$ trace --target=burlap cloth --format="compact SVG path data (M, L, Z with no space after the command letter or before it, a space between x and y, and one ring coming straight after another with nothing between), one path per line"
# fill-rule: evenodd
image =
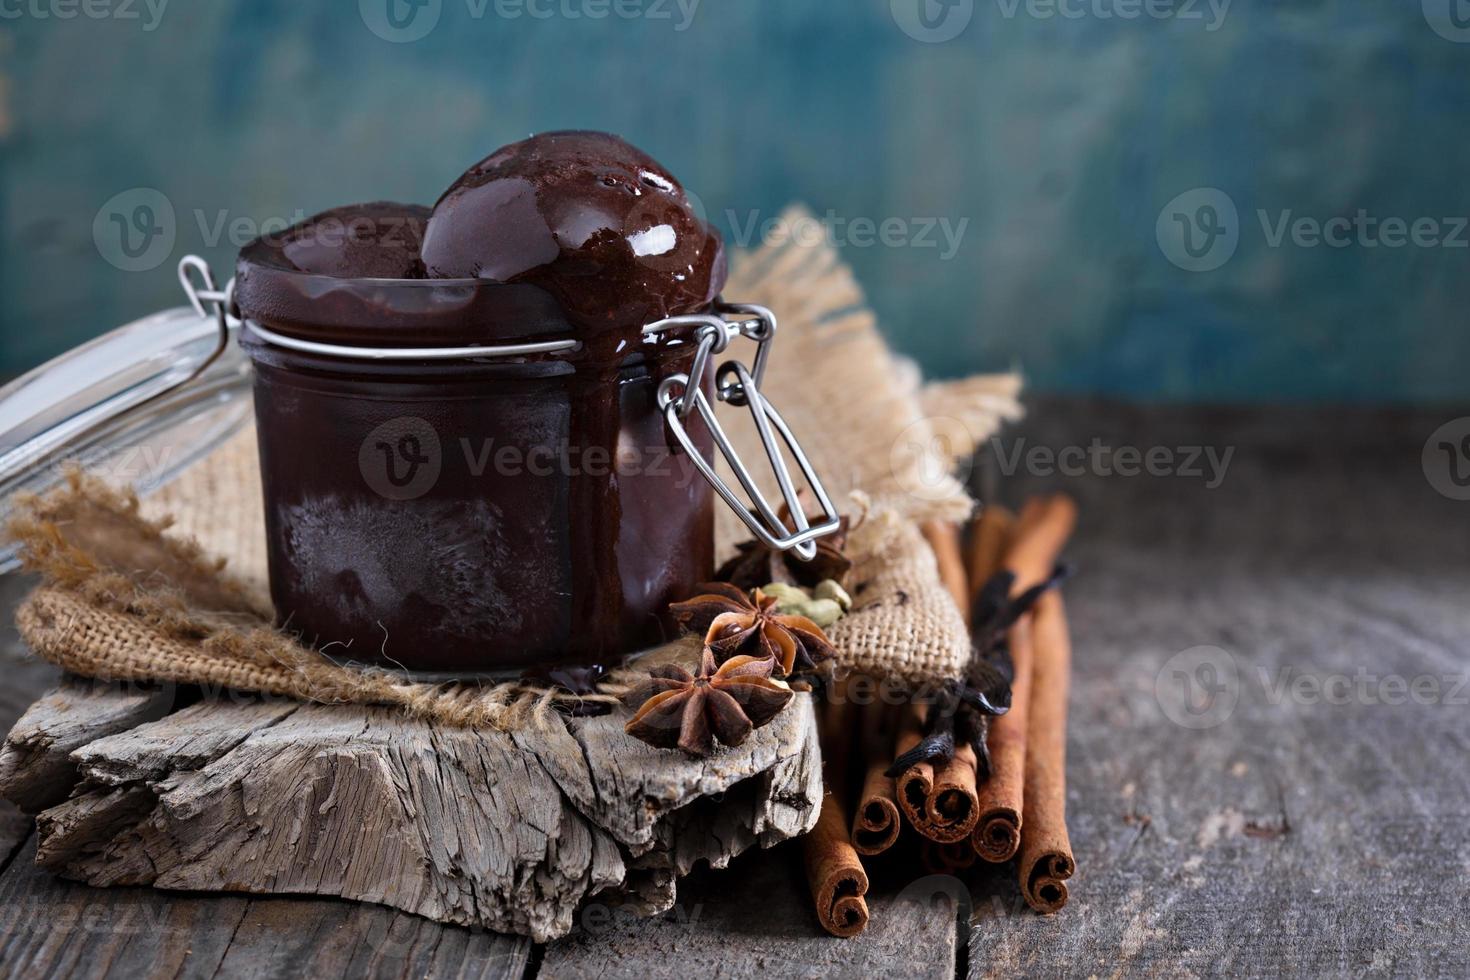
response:
M344 663L300 645L291 633L275 628L267 594L263 512L253 429L246 429L145 502L79 473L61 491L24 503L10 529L43 583L17 612L17 626L32 651L74 673L113 680L170 682L266 693L322 702L388 704L447 723L515 728L543 723L569 694L512 683L423 684L387 670ZM1018 416L1019 377L1008 373L922 387L917 370L888 351L854 277L828 244L795 237L735 257L726 295L776 310L781 325L764 389L797 434L833 497L857 523L849 542L854 609L828 631L841 656L838 668L914 685L958 675L970 649L964 625L916 523L928 519L962 520L974 505L951 471L1004 421ZM750 536L735 514L720 506L716 540L723 554ZM728 426L743 459L764 458L749 422ZM616 671L590 700L610 700L625 689L630 674ZM788 228L811 218L794 209L785 215Z

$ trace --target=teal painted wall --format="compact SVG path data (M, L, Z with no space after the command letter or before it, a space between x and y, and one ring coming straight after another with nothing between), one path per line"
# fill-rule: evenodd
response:
M542 128L613 129L652 151L697 191L710 217L738 238L796 199L834 217L833 228L894 342L940 377L1021 364L1037 389L1149 399L1427 402L1468 398L1470 214L1470 5L1463 0L1082 0L742 0L85 0L0 0L0 371L13 374L111 326L177 300L172 261L194 250L227 267L237 244L260 226L349 201L386 197L430 202L464 167L498 145ZM118 228L137 217L153 238L131 231L139 256L125 254ZM889 222L889 244L868 241L862 221Z

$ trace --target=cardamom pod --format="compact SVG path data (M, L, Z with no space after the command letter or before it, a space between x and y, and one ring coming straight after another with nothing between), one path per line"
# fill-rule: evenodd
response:
M813 597L818 600L831 600L837 603L843 613L850 611L852 607L852 599L840 583L832 579L827 579L819 583L813 590Z
M781 583L772 583L760 589L762 593L777 599L777 611L783 614L803 616L822 628L826 628L841 618L845 611L841 601L829 590L825 597L814 597L801 588ZM838 586L837 590L850 606L851 599Z

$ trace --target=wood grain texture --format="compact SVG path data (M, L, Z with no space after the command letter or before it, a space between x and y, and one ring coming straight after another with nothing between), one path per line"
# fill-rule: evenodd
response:
M12 611L35 584L31 576L17 573L0 577L0 635L0 669L6 681L0 685L0 732L7 732L31 704L58 681L59 673L56 669L29 656L13 624ZM7 869L32 832L32 820L7 800L0 799L0 873Z
M539 976L564 980L630 975L648 980L686 980L691 977L887 977L952 978L955 974L956 901L943 887L935 891L933 882L919 882L915 888L870 891L867 896L871 919L867 930L852 939L837 939L821 931L808 892L799 844L787 844L773 850L747 854L736 860L729 874L699 874L682 884L675 908L652 920L607 913L584 923L574 934L547 947Z
M0 685L0 732L7 732L36 699L56 684L61 674L54 666L30 656L14 624L13 610L35 585L37 581L29 575L14 573L0 576L0 612L4 612L0 624L0 674L5 679Z
M525 975L535 949L529 939L485 930L442 925L414 915L374 905L295 898L248 899L218 965L216 976L233 978L320 977L414 978L448 976L459 978L518 980ZM215 900L193 900L205 904Z
M0 920L0 970L13 977L80 977L207 976L213 973L229 944L231 936L247 906L246 900L166 902L137 889L100 890L56 879L35 865L33 839L0 880L0 904L7 912Z
M304 976L346 976L405 979L425 977L522 978L534 949L530 940L488 931L447 926L380 906L318 899L167 895L147 888L94 888L54 877L35 865L33 842L0 880L0 901L7 913L0 919L0 973L20 977L93 977L280 978Z
M1447 696L1470 666L1470 538L1463 533L1468 505L1441 498L1426 482L1419 459L1424 440L1450 413L1146 410L1067 403L1033 407L1028 425L1000 448L1087 446L1095 436L1110 446L1235 448L1224 480L1213 490L1190 476L982 475L1006 502L1040 490L1065 490L1078 498L1082 518L1070 557L1080 571L1065 589L1075 649L1068 743L1068 818L1078 867L1068 907L1052 918L1030 913L1003 872L978 879L968 957L972 977L1027 974L1444 975L1459 972L1456 949L1470 900L1462 879L1470 864L1470 783L1463 777L1470 713ZM1213 727L1185 728L1169 720L1156 690L1172 697L1178 680L1163 670L1176 654L1204 645L1223 649L1240 685L1234 711L1204 715ZM1359 674L1442 678L1440 703L1372 703L1354 693L1339 703L1296 696L1280 684Z
M38 814L36 859L47 869L96 885L147 885L170 890L332 895L389 905L439 921L549 938L565 933L580 902L608 890L648 914L670 907L676 880L699 862L719 868L745 848L787 839L810 827L822 789L812 709L806 696L738 748L695 761L628 740L615 717L580 719L537 735L451 728L407 719L391 709L309 705L252 698L200 702L157 720L115 732L137 695L68 686L39 701L17 725L11 749L34 748L0 789L24 808L57 796L57 786L37 784L33 771L70 775L71 797ZM99 723L92 741L74 734L89 718Z
M174 689L160 686L142 685L117 686L78 678L66 678L61 686L37 701L11 729L0 749L0 784L9 800L24 801L24 810L34 813L65 801L79 777L71 753L88 743L162 717L173 704Z

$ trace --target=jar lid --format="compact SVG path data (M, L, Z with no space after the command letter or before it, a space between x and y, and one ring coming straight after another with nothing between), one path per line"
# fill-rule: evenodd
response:
M251 372L247 358L229 338L239 324L224 313L225 294L216 292L205 271L205 289L198 289L189 277L203 266L184 261L179 272L192 305L166 310L120 327L38 367L0 389L0 523L10 520L16 492L44 492L62 481L70 464L78 464L116 485L125 485L144 495L162 486L244 426L251 419ZM0 543L0 574L19 566L15 543Z

